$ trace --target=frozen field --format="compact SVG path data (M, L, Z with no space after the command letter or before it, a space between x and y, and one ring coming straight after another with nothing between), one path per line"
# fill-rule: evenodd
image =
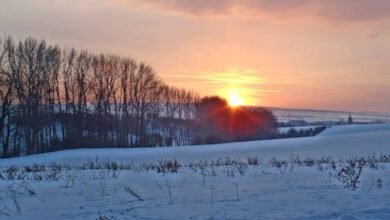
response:
M353 125L349 126L332 127L315 137L186 147L123 149L79 149L18 158L0 160L0 219L193 219L390 219L390 159L390 125ZM347 160L351 160L365 156L365 162L356 188L346 188L337 176L348 166Z

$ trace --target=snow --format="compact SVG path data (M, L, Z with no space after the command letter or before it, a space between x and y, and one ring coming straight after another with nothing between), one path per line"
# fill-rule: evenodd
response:
M330 129L327 129L319 134L319 136L339 135L351 134L364 133L368 133L382 131L390 131L390 124L374 124L364 125L354 124L356 125L351 125L335 126Z
M178 173L160 174L152 170L147 171L123 170L116 171L104 170L88 170L73 169L63 172L59 181L9 180L0 180L0 219L22 220L27 219L97 219L104 216L108 219L390 219L390 164L381 164L379 169L364 169L358 189L354 191L346 190L342 184L329 174L333 172L330 168L320 171L318 167L292 166L285 173L267 162L273 157L289 159L293 155L303 158L308 157L319 158L323 156L331 156L336 159L346 159L356 156L366 156L390 153L390 125L349 125L332 127L315 137L299 138L184 147L121 149L85 149L69 150L25 157L0 160L0 167L40 164L49 164L53 162L75 166L87 161L106 160L128 163L142 164L160 160L176 158L182 165L201 160L213 160L226 157L246 161L247 156L257 156L261 163L256 166L250 166L244 175L237 174L233 177L227 175L230 166L220 166L215 168L216 176L205 176L186 167L181 168ZM22 212L18 214L9 192L10 188L14 189ZM124 187L130 187L145 201L140 201L126 191ZM372 185L379 177L383 182L383 188L377 188ZM169 188L172 193L173 205L169 201ZM75 182L69 186L69 176ZM28 189L33 189L35 194L28 193Z
M329 128L322 133L315 137L296 138L232 143L211 145L204 145L180 147L152 148L136 148L132 149L114 148L84 149L68 150L16 158L0 160L0 166L15 165L49 164L53 162L60 163L82 163L89 160L93 161L97 158L114 160L119 162L130 161L141 163L173 158L186 161L218 159L226 156L239 159L245 159L247 156L252 155L267 159L277 156L284 158L288 158L292 155L297 155L314 157L329 156L337 157L341 155L344 157L349 157L381 152L390 153L390 124L383 125L380 124L376 125L366 125L334 126Z

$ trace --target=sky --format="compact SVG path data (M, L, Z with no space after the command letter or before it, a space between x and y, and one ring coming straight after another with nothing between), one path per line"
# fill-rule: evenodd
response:
M350 111L390 112L390 1L386 0L203 0L24 0L0 0L0 30L4 35L8 35L21 39L30 36L36 37L67 48L73 47L87 49L95 53L104 53L117 54L148 63L170 85L192 90L202 95L219 95L227 98L232 97L241 99L242 104L291 108L320 109Z

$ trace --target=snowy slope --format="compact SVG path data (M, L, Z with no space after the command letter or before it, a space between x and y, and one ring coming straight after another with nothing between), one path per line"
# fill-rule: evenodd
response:
M342 135L348 134L365 133L371 132L386 131L390 131L390 124L373 124L361 125L358 124L354 125L348 125L334 126L320 133L318 136Z
M85 149L69 150L17 158L5 159L0 160L0 166L11 165L18 165L55 162L60 163L82 163L88 160L103 159L107 159L125 162L130 161L141 163L163 159L170 159L175 158L189 161L193 160L216 159L227 156L240 159L244 159L251 155L266 159L276 156L281 157L288 158L292 155L318 157L323 156L344 157L364 155L375 153L390 153L390 125L353 125L351 126L335 126L328 129L318 136L314 137L271 140L232 143L213 145L192 146L184 147L152 148L118 149L109 148L105 149Z
M58 180L45 179L47 175L52 176L51 167L43 172L32 173L32 179L26 178L22 180L0 180L0 219L20 220L41 219L119 220L136 219L168 220L175 219L324 219L390 219L390 163L381 163L376 170L365 166L359 184L357 191L350 191L335 177L338 169L331 168L330 164L309 166L305 165L300 166L290 163L287 169L272 166L269 161L270 157L290 158L292 154L305 158L307 156L318 158L329 155L334 157L339 166L345 166L345 162L338 162L338 158L349 158L355 155L368 156L374 153L390 154L390 126L376 125L366 126L347 126L333 127L317 137L247 142L213 145L163 148L113 149L87 149L71 150L17 158L0 160L0 170L10 165L36 164L47 164L54 162L70 165L83 163L89 160L95 161L97 156L100 160L108 159L112 161L143 163L155 161L166 158L176 158L183 164L205 160L229 157L246 161L247 156L257 156L260 161L258 165L249 165L243 174L238 172L239 166L224 165L206 168L210 174L203 174L188 167L181 167L178 173L158 173L154 170L125 169L121 170L105 169L82 169L74 168L61 170ZM129 186L141 199L128 192ZM376 183L381 179L381 187ZM6 176L7 172L3 171L1 175ZM24 175L22 166L19 171Z

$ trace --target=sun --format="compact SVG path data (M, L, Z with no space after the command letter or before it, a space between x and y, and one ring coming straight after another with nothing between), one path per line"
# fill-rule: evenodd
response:
M243 99L241 98L237 92L232 91L231 93L230 91L227 97L227 99L229 106L233 107L237 107L243 105L244 103Z

